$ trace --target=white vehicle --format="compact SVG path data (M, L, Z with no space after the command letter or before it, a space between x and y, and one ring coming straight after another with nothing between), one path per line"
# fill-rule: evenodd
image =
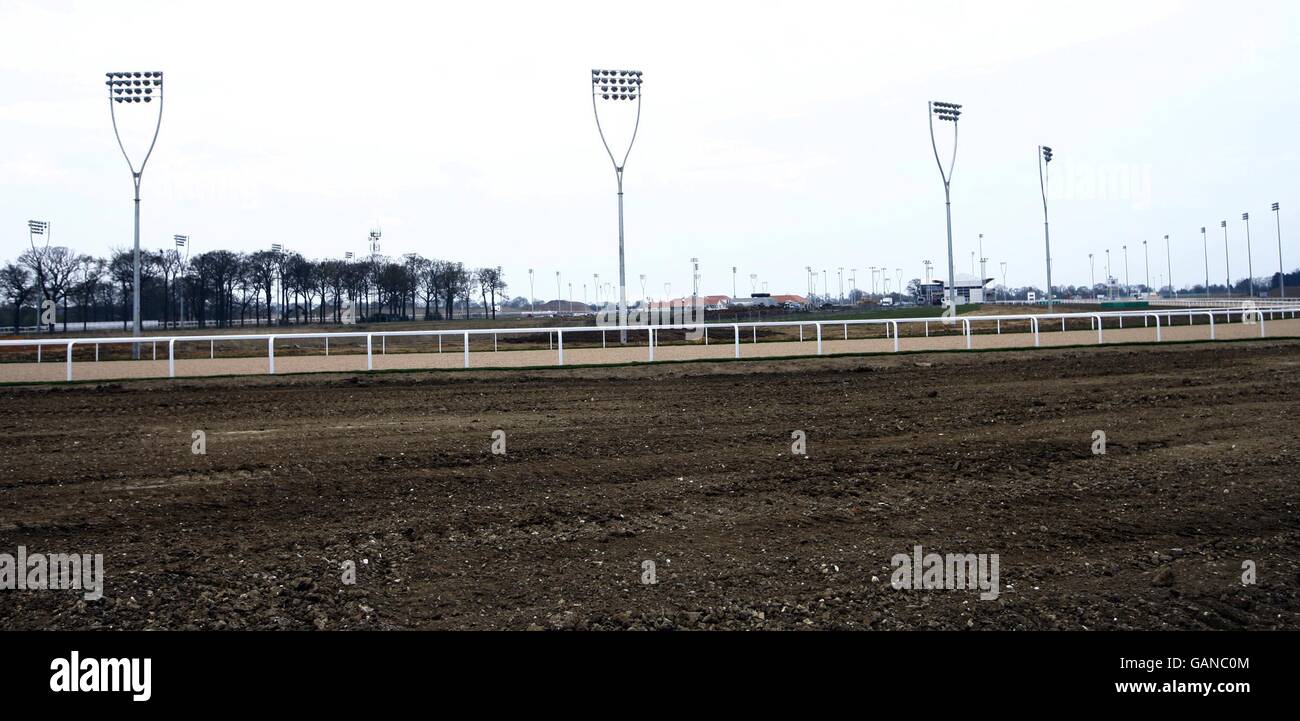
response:
M880 306L894 306L894 299L891 297L885 297L880 300Z

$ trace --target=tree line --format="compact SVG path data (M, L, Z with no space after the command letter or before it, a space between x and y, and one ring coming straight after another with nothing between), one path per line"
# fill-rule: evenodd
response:
M461 263L407 254L398 259L378 255L356 260L311 260L297 253L266 250L246 253L218 249L187 258L180 250L141 251L141 317L171 327L189 323L225 327L249 324L342 323L347 308L357 322L468 318L473 306L494 318L497 301L508 290L500 267L470 268ZM121 321L125 330L131 324L134 289L133 251L115 249L107 258L81 254L62 246L33 247L0 268L0 298L16 332L22 325L38 325L52 307L56 323L47 324L51 333L60 322L65 330L71 325Z

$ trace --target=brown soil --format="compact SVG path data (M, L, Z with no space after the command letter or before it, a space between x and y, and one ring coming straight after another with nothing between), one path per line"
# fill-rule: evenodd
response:
M519 371L339 374L0 388L0 553L103 553L106 572L105 599L87 603L77 591L0 591L0 628L601 628L1300 629L1300 475L1297 470L1300 340L1269 340L1232 343ZM1001 597L982 602L974 591L892 590L890 558L920 544L930 553L999 553ZM807 432L808 456L791 456L793 430ZM191 454L193 430L207 432L207 455ZM495 429L507 433L507 455L490 453ZM1090 452L1095 429L1109 436L1106 455ZM1257 564L1258 584L1242 586L1242 563ZM642 584L642 562L657 563L657 584ZM357 563L356 584L341 582L344 561Z

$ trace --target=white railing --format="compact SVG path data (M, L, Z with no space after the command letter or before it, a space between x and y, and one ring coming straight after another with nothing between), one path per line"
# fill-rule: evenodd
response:
M374 370L374 344L377 337L386 353L386 338L417 337L438 338L440 350L442 337L461 337L464 369L470 367L470 338L492 335L494 350L499 335L549 335L554 341L550 350L556 353L556 365L564 366L564 335L602 333L602 348L606 332L648 332L647 360L653 363L660 330L700 331L705 345L709 345L709 331L731 331L735 358L741 358L741 329L751 330L756 343L759 328L798 327L800 341L804 340L804 329L811 326L815 329L816 355L823 355L824 327L843 327L843 340L849 340L849 326L883 326L885 339L893 339L893 352L900 352L900 327L922 325L928 338L931 325L960 326L966 349L973 349L973 323L995 323L996 333L1001 335L1003 322L1028 320L1036 348L1041 346L1042 325L1059 320L1065 332L1069 320L1088 320L1090 330L1096 332L1098 345L1104 343L1105 320L1116 319L1121 330L1126 318L1141 320L1146 327L1154 319L1156 342L1162 342L1162 329L1174 325L1174 320L1186 317L1190 326L1198 316L1208 319L1209 339L1216 340L1216 316L1229 324L1236 315L1241 323L1257 323L1260 337L1266 337L1264 320L1300 317L1300 304L1283 307L1266 306L1225 308L1132 309L1098 312L879 319L786 321L614 326L578 326L551 328L493 328L442 330L376 331L270 334L241 334L129 337L106 337L0 340L0 347L36 347L38 363L46 345L64 348L67 381L73 381L73 348L93 346L97 362L101 345L152 346L152 360L157 360L158 345L165 345L169 377L175 378L176 343L209 343L210 358L215 358L216 342L258 341L267 343L267 374L275 374L275 345L277 340L324 339L327 356L331 339L365 339L366 370Z

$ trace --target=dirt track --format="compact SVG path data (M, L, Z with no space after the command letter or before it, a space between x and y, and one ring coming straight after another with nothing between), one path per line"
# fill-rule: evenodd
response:
M1275 341L980 354L944 354L482 373L261 377L0 388L0 551L104 553L105 600L86 603L76 591L0 591L0 628L1090 628L1300 628L1300 474L1297 470L1300 341ZM890 558L919 544L929 553L999 553L1001 596L984 602L972 591L911 591L890 589ZM807 432L808 457L791 456L791 431ZM1240 581L1243 560L1257 563L1259 583L1245 588ZM1109 436L1106 455L1091 453L1092 433L1100 428ZM207 433L207 456L191 454L191 432ZM491 433L506 431L507 455L491 455ZM358 563L356 585L341 583L342 562ZM641 583L645 560L657 563L657 584Z

